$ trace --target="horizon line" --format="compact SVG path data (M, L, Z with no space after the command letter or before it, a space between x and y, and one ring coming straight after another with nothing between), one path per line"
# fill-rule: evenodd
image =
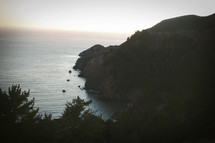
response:
M15 32L30 32L37 33L41 32L56 33L67 34L71 33L69 34L75 33L84 34L88 33L89 34L97 34L114 35L130 35L132 34L136 32L134 31L133 33L131 32L117 32L109 31L111 32L107 31L97 31L85 30L81 30L65 29L59 29L45 28L29 27L14 27L0 26L0 30L2 31Z

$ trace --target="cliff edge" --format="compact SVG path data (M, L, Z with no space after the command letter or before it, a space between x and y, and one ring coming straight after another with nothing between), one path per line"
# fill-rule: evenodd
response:
M96 45L81 53L79 58L74 68L82 70L80 75L87 78L85 88L88 89L100 90L102 97L135 100L146 94L160 95L183 94L212 94L213 90L212 83L214 81L213 76L214 71L213 66L215 60L214 56L215 34L215 14L207 17L186 16L165 20L151 28L143 31L138 31L119 46L104 47L100 45Z

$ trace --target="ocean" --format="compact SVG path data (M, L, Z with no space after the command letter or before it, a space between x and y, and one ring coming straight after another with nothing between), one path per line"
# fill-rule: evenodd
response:
M123 39L87 38L63 36L26 36L8 35L6 36L0 36L0 86L3 91L7 91L11 85L20 85L22 91L26 90L30 90L30 95L29 99L35 98L35 107L39 107L39 113L42 114L47 113L52 114L53 118L57 118L61 116L65 108L65 104L78 96L86 101L93 100L90 109L97 110L96 115L102 115L102 119L107 119L116 111L124 109L127 103L120 103L116 101L103 100L92 94L88 94L87 91L80 89L84 87L86 79L78 77L79 71L76 71L72 68L75 64L77 59L79 58L78 54L96 44L101 44L105 46L112 45L118 45L125 41ZM73 73L68 73L70 69ZM65 93L61 92L66 89Z

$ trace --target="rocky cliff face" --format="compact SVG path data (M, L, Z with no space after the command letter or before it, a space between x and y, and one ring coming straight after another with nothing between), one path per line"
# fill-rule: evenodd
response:
M80 76L86 74L88 74L84 72L86 67L88 64L89 60L93 59L94 57L98 57L97 56L102 54L103 52L104 54L105 48L105 47L101 45L94 45L94 46L85 51L84 51L79 54L80 58L77 61L74 67L72 68L76 69L80 69L82 71Z
M82 70L80 76L86 77L87 79L85 87L89 89L99 90L104 97L134 100L145 94L161 94L174 94L178 93L185 94L205 94L205 90L209 95L214 87L211 86L214 79L212 77L214 72L213 67L214 56L215 34L215 27L214 23L215 19L214 15L206 17L188 16L166 20L147 30L137 32L133 35L125 42L119 46L104 47L100 45L96 45L85 51L79 54L81 57L73 68Z
M104 59L110 51L111 52L112 52L119 48L117 47L119 46L113 46L105 47L101 45L95 45L93 46L87 50L80 53L79 55L80 57L73 68L76 69L80 69L81 71L80 75L78 76L84 77L87 79L85 85L85 89L88 90L95 90L99 92L104 97L112 98L113 97L117 97L117 96L113 91L112 85L113 86L114 85L112 76L109 74L110 66L105 66L104 63Z

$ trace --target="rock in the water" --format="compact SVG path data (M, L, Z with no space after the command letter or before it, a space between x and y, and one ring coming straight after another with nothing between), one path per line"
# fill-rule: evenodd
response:
M85 88L82 88L79 84L78 88L79 86L79 89L83 90Z

